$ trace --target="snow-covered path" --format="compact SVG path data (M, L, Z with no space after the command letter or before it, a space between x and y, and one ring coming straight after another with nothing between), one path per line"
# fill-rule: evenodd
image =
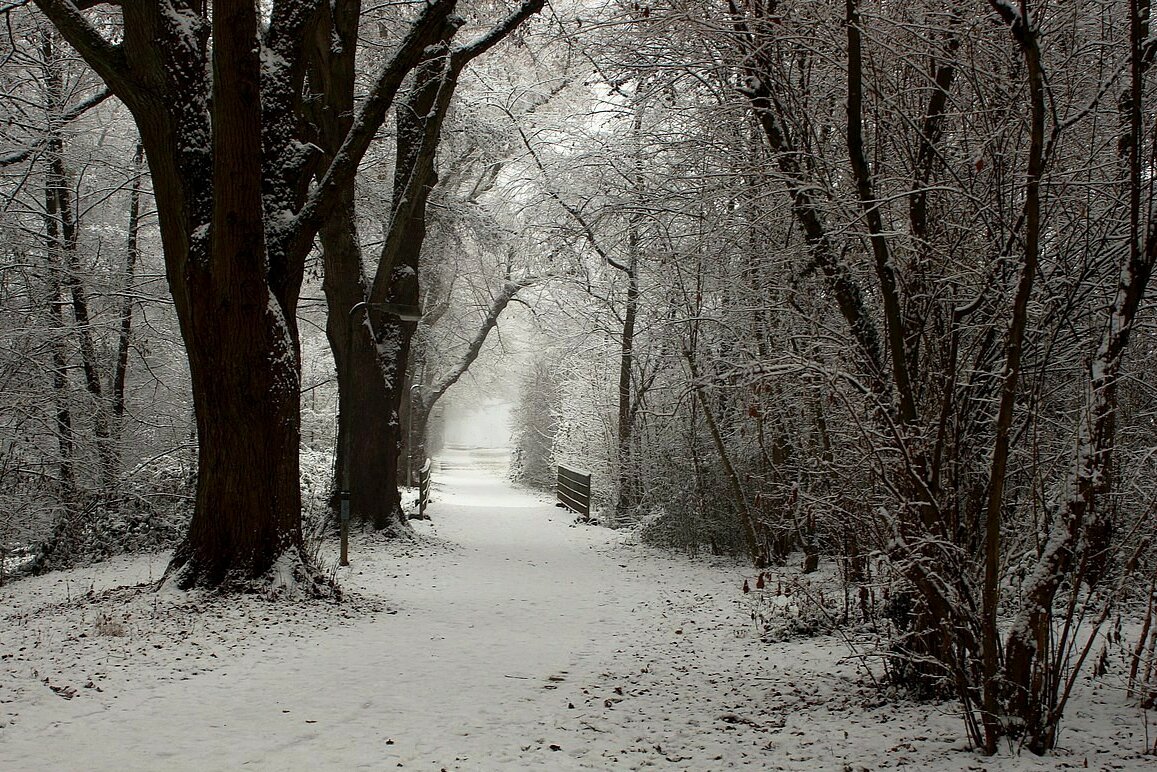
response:
M723 769L864 770L882 766L947 769L1053 769L1058 759L982 759L965 750L951 706L894 706L863 685L840 640L824 637L768 646L751 636L750 605L738 591L745 569L727 561L692 561L648 551L605 529L578 525L543 497L518 492L462 454L445 458L427 523L417 543L383 545L364 536L353 539L350 567L337 575L357 600L343 606L274 604L258 599L197 604L140 591L100 591L154 578L164 566L164 556L127 559L0 587L0 770L283 770L420 769L424 770ZM1115 738L1130 744L1133 725L1116 732L1101 720L1067 760L1074 767ZM1108 768L1131 769L1120 746L1104 757ZM95 597L78 602L75 597L91 587Z
M596 672L612 658L622 636L663 623L663 611L639 609L621 597L640 594L631 584L648 581L622 561L625 555L608 547L619 537L604 529L572 525L570 516L540 496L511 490L499 476L463 466L459 458L440 474L431 525L418 525L431 538L414 546L371 550L366 539L354 539L350 567L337 573L343 587L358 594L383 597L393 613L368 614L351 624L311 633L299 629L307 620L289 620L292 637L262 636L257 647L231 646L207 672L154 681L130 675L95 694L79 688L76 699L60 700L48 689L18 712L0 737L3 769L305 769L339 769L396 767L486 769L527 768L529 751L542 751L551 768L566 768L568 755L550 749L569 740L555 725L575 699L567 681ZM150 570L154 577L163 564L158 558ZM77 631L57 631L53 634L75 637Z

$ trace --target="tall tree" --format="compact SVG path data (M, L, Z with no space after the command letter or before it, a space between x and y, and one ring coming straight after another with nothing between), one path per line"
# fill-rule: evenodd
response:
M418 309L420 259L427 232L427 204L437 180L436 156L443 125L462 74L473 60L493 48L544 6L544 0L524 0L501 20L463 45L454 41L464 21L447 15L414 71L413 82L396 110L396 142L392 194L381 251L372 276L365 276L354 227L352 190L343 192L342 224L335 224L323 235L326 252L326 294L329 307L327 330L338 371L340 406L338 469L348 470L351 513L380 529L395 530L407 528L398 490L398 467L402 438L401 405L407 394L405 372L416 321L399 316L399 309ZM334 103L339 105L352 99L353 73L343 68L343 79L334 92Z
M168 576L179 586L244 586L261 577L278 584L293 584L303 572L273 567L308 567L302 548L298 478L299 412L299 360L296 312L305 259L315 236L383 121L407 73L421 60L425 47L437 41L455 4L452 0L425 2L381 68L336 153L313 188L306 183L319 172L303 113L306 40L317 31L330 6L317 0L277 0L260 12L255 0L215 0L170 0L102 6L99 25L87 13L99 4L69 0L36 0L37 6L129 109L137 123L153 180L167 273L189 360L199 445L199 471L195 510L186 539L174 555ZM120 8L121 30L109 29L108 11Z

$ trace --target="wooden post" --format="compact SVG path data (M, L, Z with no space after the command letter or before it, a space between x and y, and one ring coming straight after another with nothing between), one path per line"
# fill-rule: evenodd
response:
M432 460L427 458L419 471L419 519L426 519L425 511L429 498L431 483Z

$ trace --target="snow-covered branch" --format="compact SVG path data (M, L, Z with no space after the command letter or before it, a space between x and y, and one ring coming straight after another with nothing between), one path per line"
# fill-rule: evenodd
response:
M137 85L130 75L127 61L122 46L111 43L101 35L85 16L82 8L70 0L32 0L36 5L85 60L120 98L127 103L135 93Z
M294 251L307 252L322 221L336 201L339 190L353 177L362 158L385 120L404 79L419 62L426 48L437 41L455 5L455 0L429 0L393 55L380 68L368 97L357 112L351 127L328 168L308 197L294 222L295 238Z
M518 279L506 281L501 289L495 296L480 326L464 352L450 369L431 387L423 392L421 398L423 410L429 411L433 406L468 370L477 359L491 331L497 326L500 316L520 291L540 281L540 276L528 275Z

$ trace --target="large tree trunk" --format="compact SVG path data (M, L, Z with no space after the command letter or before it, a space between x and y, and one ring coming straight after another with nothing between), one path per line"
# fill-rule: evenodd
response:
M265 575L285 552L302 548L298 479L299 425L299 377L292 351L278 361L269 361L268 352L285 346L289 337L273 309L248 303L227 314L199 307L204 316L196 327L198 334L217 338L219 342L211 351L190 349L193 394L199 440L199 470L195 514L185 541L175 554L170 569L179 569L178 586L240 584ZM289 576L277 576L275 582L291 584ZM252 330L249 335L237 335L239 329Z
M174 555L170 569L180 587L242 585L271 572L287 553L293 562L303 561L298 475L300 383L297 348L291 321L296 310L274 295L264 278L267 272L262 194L262 154L260 73L256 10L250 0L215 0L212 13L214 30L212 128L212 224L208 260L203 265L189 265L190 281L196 288L182 322L188 351L200 450L196 507L188 535ZM291 585L299 578L283 564L270 576L275 584Z
M404 528L408 516L402 511L398 483L398 472L403 442L401 414L402 404L408 396L405 369L416 324L391 315L371 312L372 328L376 343L375 358L375 370L380 386L387 396L385 405L374 405L378 412L374 420L384 424L385 433L373 440L367 451L374 451L375 472L380 470L381 479L377 484L383 488L380 511L373 520L376 528ZM393 282L389 303L410 306L416 305L418 296L416 266L418 253L425 235L424 210L420 216L423 222L413 228L421 234L414 234L412 273L396 276Z
M381 375L377 348L371 332L373 319L367 305L368 297L356 220L353 179L338 192L334 211L319 231L325 263L324 290L328 305L327 335L335 361L339 394L339 419L336 466L340 487L348 486L351 516L394 535L409 529L401 512L396 476L399 449L396 420L392 413L392 394ZM333 5L326 35L348 43L334 49L324 45L320 54L326 58L312 73L318 90L325 95L325 109L315 116L328 154L336 153L350 128L354 107L356 41L361 4L356 0L344 0Z
M405 371L416 321L404 320L388 308L417 308L419 296L419 261L426 234L426 208L429 196L438 179L434 166L437 142L458 74L450 65L450 43L462 20L451 16L442 27L440 45L427 48L422 62L416 67L414 83L407 99L396 108L397 144L393 198L386 235L367 305L368 329L373 338L373 347L355 347L352 351L360 360L352 368L367 375L373 368L379 381L378 387L365 386L374 401L360 403L354 408L367 423L373 422L380 431L372 435L363 432L364 456L355 458L364 479L373 479L375 500L373 520L375 528L401 530L408 528L398 489L398 470L402 444L401 405L408 395Z
M364 301L366 295L361 272L361 256L353 214L353 202L350 194L320 232L325 262L324 289L330 311L327 321L327 334L334 356L339 388L339 429L336 467L340 478L347 465L351 515L380 529L396 531L407 526L400 512L397 487L389 469L396 469L398 452L396 444L397 432L391 428L391 395L382 379L376 357L376 349L368 324L369 317Z

